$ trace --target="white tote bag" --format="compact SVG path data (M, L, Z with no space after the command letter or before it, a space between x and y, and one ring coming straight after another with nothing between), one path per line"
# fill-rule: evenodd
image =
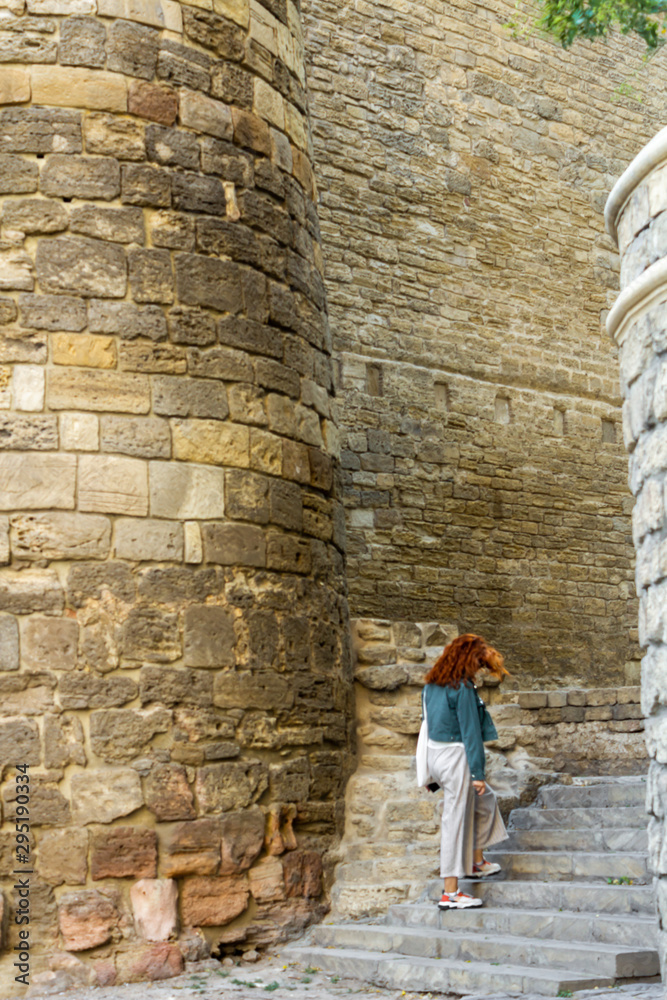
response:
M422 692L422 706L423 718L420 729L416 751L416 769L417 787L423 787L433 781L428 769L428 727L425 698Z

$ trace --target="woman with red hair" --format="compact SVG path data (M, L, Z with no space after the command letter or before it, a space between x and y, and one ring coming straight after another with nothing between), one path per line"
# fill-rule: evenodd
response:
M482 905L482 901L458 890L458 879L462 877L482 878L500 871L499 865L484 860L483 849L506 838L507 832L498 808L495 794L485 781L484 741L497 738L497 733L484 704L476 693L474 678L478 671L485 668L501 680L508 674L501 654L478 636L465 633L448 644L427 675L422 697L422 714L428 729L427 760L429 781L441 785L444 793L441 842L441 874L444 879L444 893L438 905L442 909L464 908Z

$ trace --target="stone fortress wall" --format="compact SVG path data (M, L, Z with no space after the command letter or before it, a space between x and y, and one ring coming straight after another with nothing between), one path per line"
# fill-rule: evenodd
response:
M331 323L338 366L348 533L348 573L351 614L360 617L449 621L487 636L504 651L523 688L552 680L573 686L634 685L639 679L629 495L621 429L617 355L601 324L618 285L618 257L602 223L605 199L619 173L665 120L665 54L642 65L642 45L625 37L592 46L580 42L568 52L536 36L513 38L507 23L517 18L517 6L506 0L438 2L303 0L308 79Z
M342 791L350 768L351 701L336 422L332 405L332 368L306 107L303 43L298 9L290 0L202 0L9 0L0 13L0 720L3 996L15 990L15 821L17 810L14 764L30 765L32 984L55 989L77 982L110 983L175 974L217 945L250 948L294 932L322 911L323 855L342 825Z

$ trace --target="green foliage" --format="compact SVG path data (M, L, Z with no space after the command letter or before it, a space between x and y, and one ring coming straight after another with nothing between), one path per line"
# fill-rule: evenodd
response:
M562 989L558 991L557 996L559 998L569 998L573 996L572 991L567 989Z
M542 11L536 26L552 35L567 49L578 38L591 40L607 36L612 29L616 28L623 34L635 33L645 41L649 52L653 52L664 43L666 30L662 23L662 17L667 11L667 0L539 0Z

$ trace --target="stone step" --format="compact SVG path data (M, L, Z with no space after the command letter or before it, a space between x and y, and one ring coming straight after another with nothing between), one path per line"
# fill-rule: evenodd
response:
M328 972L359 979L385 987L409 990L413 992L472 993L521 992L555 997L561 992L612 986L613 978L585 974L563 969L537 969L514 964L455 961L414 957L410 958L394 953L379 954L359 949L325 948L295 944L283 950L284 955Z
M617 779L588 784L557 785L543 786L538 793L537 803L539 807L550 808L584 807L639 806L644 805L646 797L646 783L635 779Z
M579 829L592 828L596 829L625 828L639 828L646 829L648 820L644 804L634 806L620 806L612 808L596 807L556 808L541 808L531 807L514 809L511 814L508 827L512 829L555 829L560 828Z
M599 852L574 850L570 852L554 851L491 851L485 852L486 859L501 864L503 877L509 879L543 879L547 881L569 880L606 880L612 878L628 878L645 882L651 878L647 856L644 852L618 851Z
M547 829L510 831L510 838L502 843L502 850L519 851L555 851L638 852L645 853L648 849L648 834L646 829L624 829L620 828L604 829L573 829L559 828L554 830Z
M489 879L484 881L461 880L461 886L464 891L483 899L486 906L494 907L545 910L561 910L580 913L655 916L656 909L653 885L608 885L602 882L577 882L501 881ZM435 902L440 899L443 889L442 878L429 881L425 897Z
M616 978L650 977L659 973L658 952L647 948L627 947L599 942L585 943L514 935L488 934L444 929L351 923L315 926L312 933L313 945L328 948L357 948L377 952L390 952L417 957L490 964L501 963L511 954L513 964L541 969L546 967L566 969L588 975Z
M386 924L397 926L446 929L459 932L465 930L540 938L555 938L562 941L599 942L626 947L657 948L657 923L654 916L595 914L595 919L591 919L591 914L558 910L513 909L487 906L464 910L440 911L434 903L424 904L398 904L391 907L386 917Z

